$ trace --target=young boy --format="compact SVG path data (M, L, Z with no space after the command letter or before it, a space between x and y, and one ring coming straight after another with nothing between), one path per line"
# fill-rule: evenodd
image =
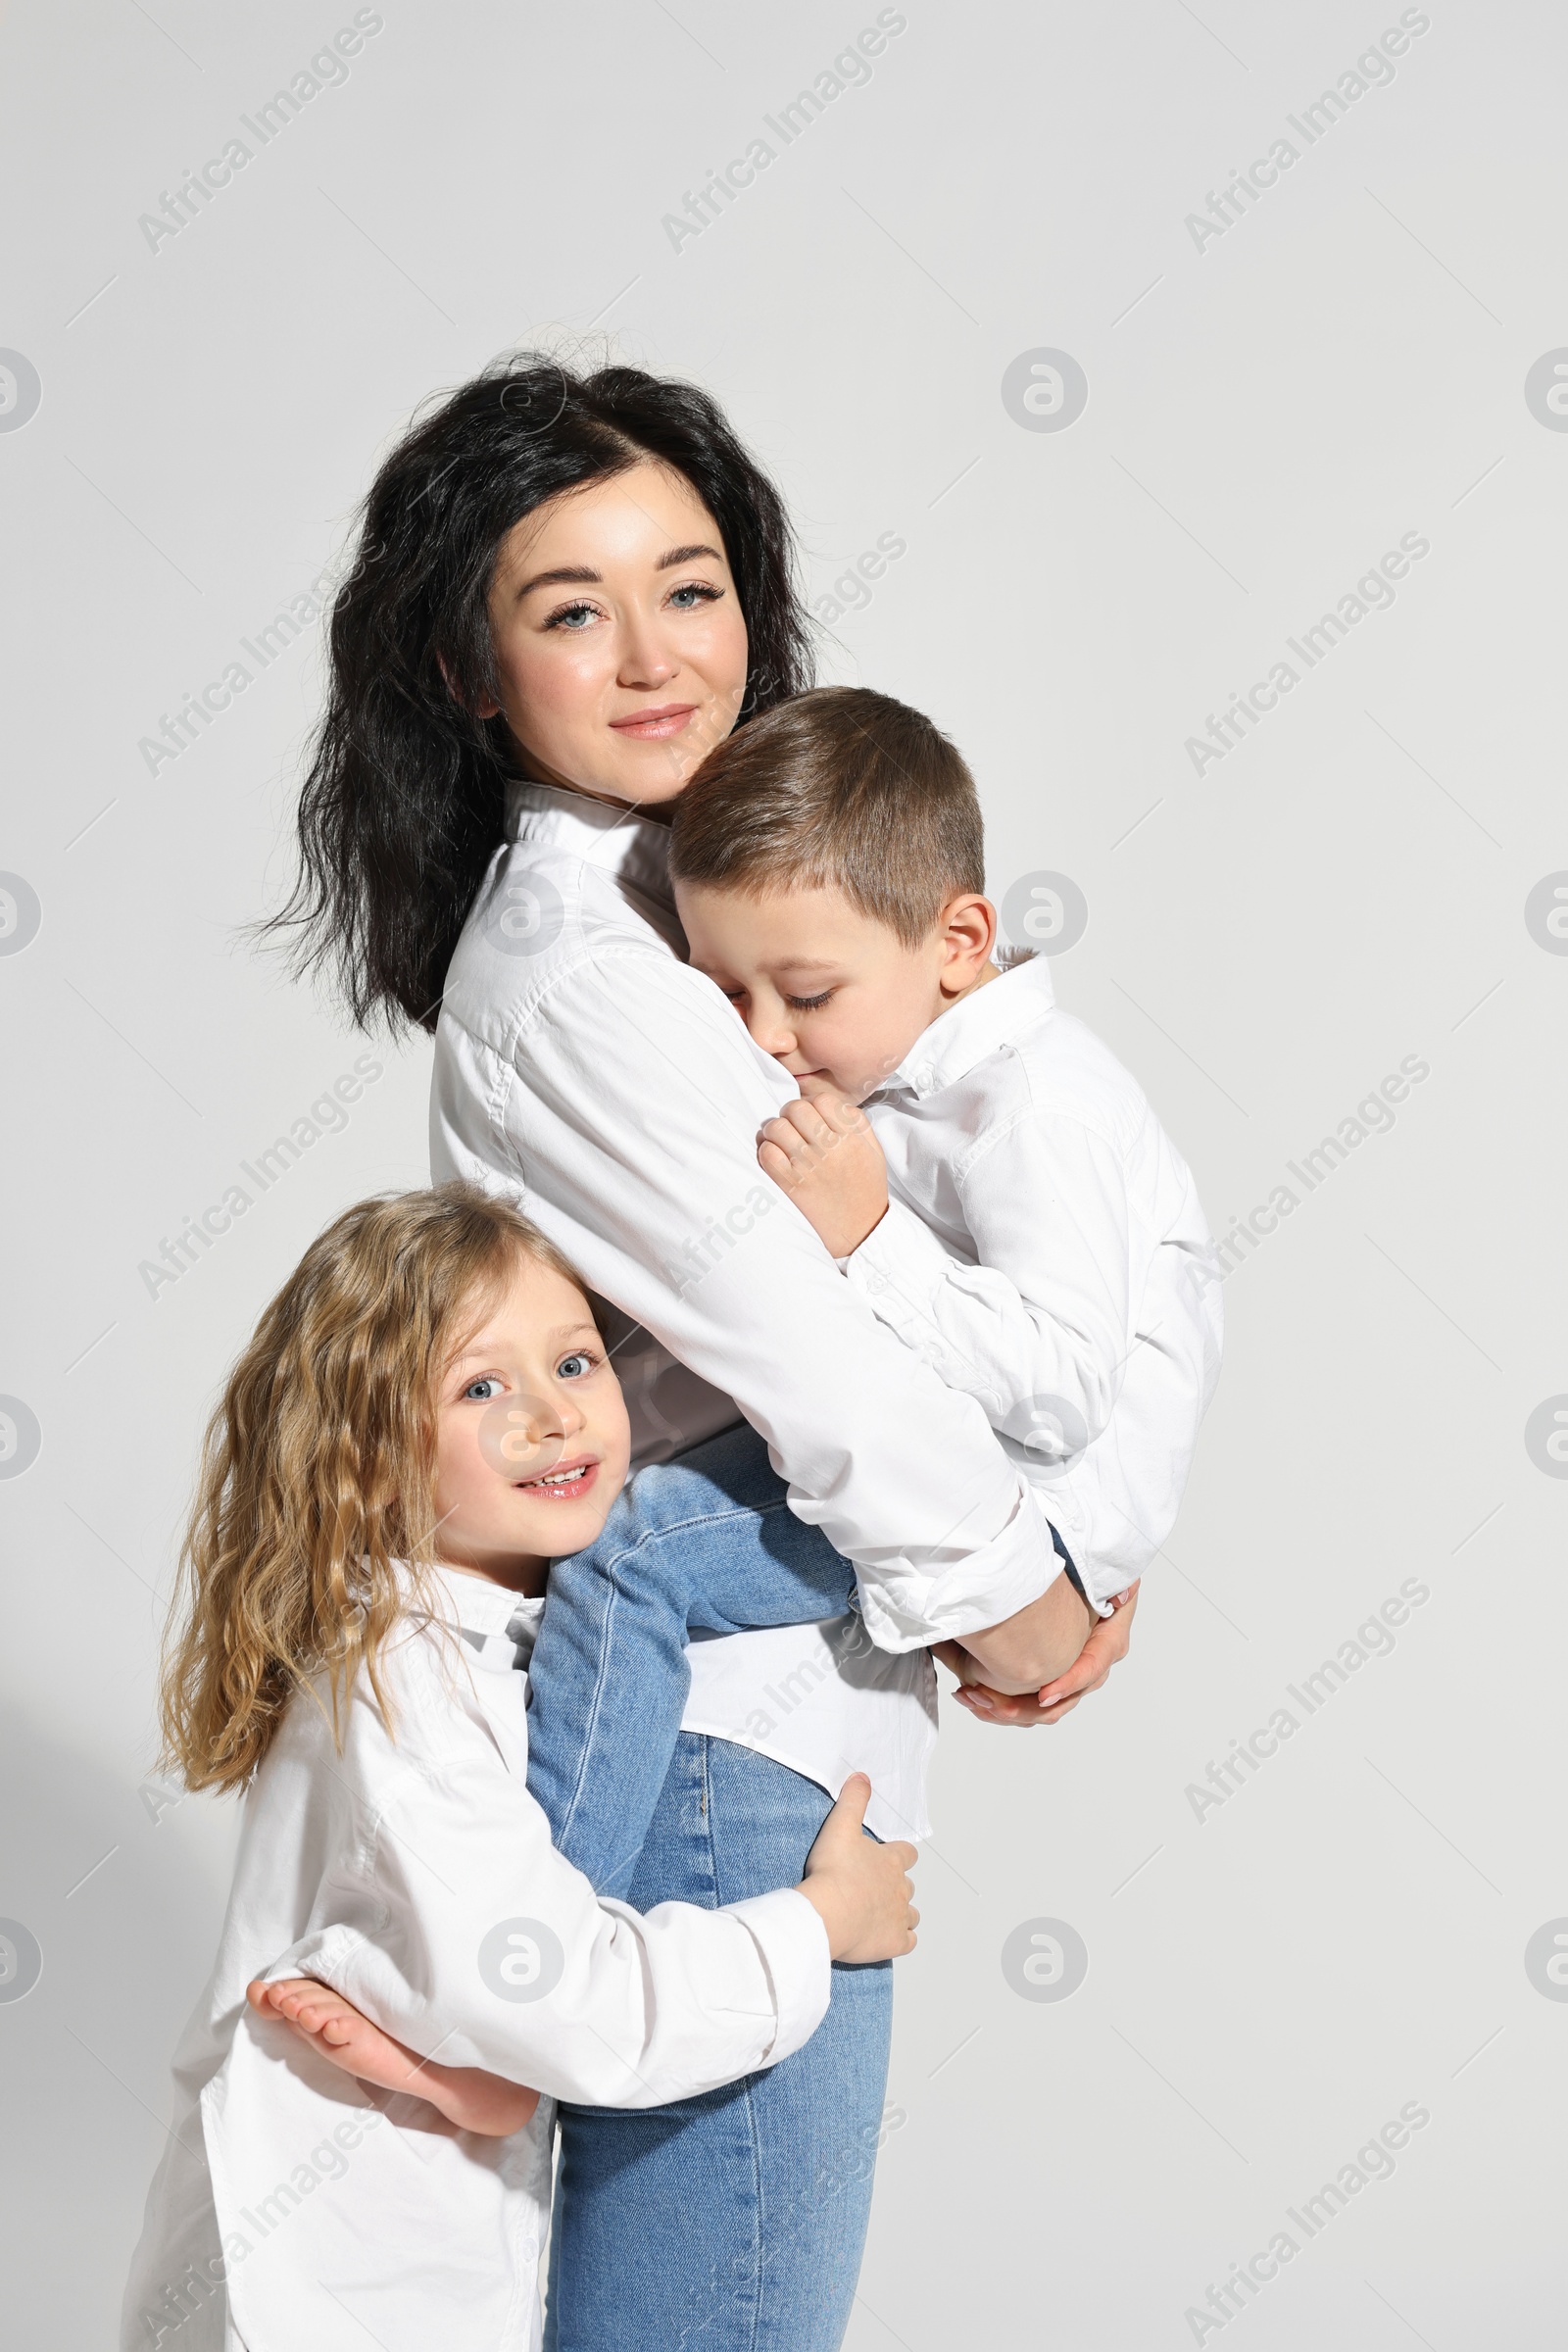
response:
M979 1399L1004 1446L1044 1494L1043 1520L1081 1601L1058 1577L1063 1668L1133 1584L1170 1529L1218 1367L1221 1312L1210 1243L1192 1180L1133 1080L1082 1024L1054 1007L1046 961L999 970L977 795L965 762L929 719L863 689L803 694L735 731L706 761L676 805L669 864L693 963L724 990L758 1045L797 1078L801 1096L760 1131L758 1156L885 1323L956 1390ZM781 1505L759 1511L749 1554L733 1525L752 1497L724 1483L721 1440L640 1475L598 1546L555 1565L533 1673L529 1777L565 1851L603 1891L622 1892L669 1761L688 1691L687 1635L837 1619L855 1603L853 1570ZM969 1703L992 1720L1040 1721L1035 1704L987 1690L986 1637L942 1648ZM710 1547L717 1478L727 1542Z
M675 808L670 865L693 963L724 990L758 1044L797 1078L802 1095L760 1132L760 1164L801 1208L877 1315L955 1388L978 1398L1006 1448L1050 1491L1048 1515L1085 1596L1101 1611L1139 1574L1170 1529L1218 1367L1222 1317L1211 1242L1191 1177L1133 1080L1083 1025L1054 1006L1048 963L1031 957L998 968L995 909L984 895L983 826L971 773L950 741L920 712L865 689L827 689L798 697L734 733L706 762Z

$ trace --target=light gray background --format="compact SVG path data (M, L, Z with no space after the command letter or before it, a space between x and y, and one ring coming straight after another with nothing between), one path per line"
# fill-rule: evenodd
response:
M361 56L180 234L151 250L137 220L353 17L348 4L14 0L3 19L4 344L38 369L42 406L0 439L9 691L1 861L38 894L41 931L0 965L8 1071L5 1390L38 1416L40 1458L0 1490L6 1563L3 1914L38 1937L42 1980L0 2013L8 2343L103 2345L162 2133L170 2047L210 1965L234 1812L147 1787L156 1638L199 1426L226 1362L311 1234L362 1192L423 1179L427 1044L396 1047L355 1109L179 1281L151 1298L137 1267L350 1066L365 1042L237 935L286 882L289 809L320 677L311 631L176 760L150 774L137 745L340 551L355 503L416 404L516 342L585 333L711 387L790 495L817 596L885 532L908 546L838 628L827 670L908 697L953 730L982 781L996 895L1037 868L1069 873L1091 907L1058 988L1147 1085L1222 1231L1410 1054L1431 1074L1230 1279L1228 1365L1169 1552L1150 1572L1131 1661L1058 1731L1021 1739L950 1719L937 1765L920 1952L902 1967L889 2132L852 2346L1103 2346L1543 2347L1560 2341L1567 2010L1526 1977L1526 1939L1568 1910L1561 1805L1564 1485L1526 1453L1526 1418L1568 1386L1561 1231L1564 959L1526 930L1526 895L1568 861L1552 686L1561 656L1565 435L1526 407L1526 370L1568 339L1563 248L1564 19L1548 5L1432 2L1429 30L1312 148L1285 126L1400 16L1378 0L983 6L909 0L906 28L717 221L674 250L662 220L876 18L875 6L626 0L594 11L388 0ZM1409 531L1432 552L1239 749L1198 776L1183 744ZM1199 1819L1186 1790L1410 1577L1431 1598L1242 1790ZM1068 351L1088 374L1088 409L1063 432L1021 430L1001 399L1008 364L1039 346ZM1432 2121L1311 2243L1285 2218L1410 2100ZM1049 1916L1084 1937L1088 1979L1061 2003L1020 1999L1001 1967L1007 1936ZM1281 134L1304 152L1249 216L1199 251L1185 217ZM1283 2227L1302 2250L1222 2331L1184 2315Z

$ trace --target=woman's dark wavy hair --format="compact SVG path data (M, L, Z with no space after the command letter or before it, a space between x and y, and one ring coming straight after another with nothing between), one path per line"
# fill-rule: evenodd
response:
M329 690L298 808L298 873L290 900L265 929L291 937L297 970L329 970L360 1026L376 1016L434 1029L449 961L503 828L505 786L514 760L505 720L472 715L498 689L486 608L499 542L515 523L555 495L655 459L687 478L718 523L748 631L751 667L738 724L810 684L810 639L795 581L794 539L780 494L736 437L717 404L700 388L620 365L582 374L537 352L511 356L454 393L413 429L382 466L365 503L351 570L336 595L330 620Z

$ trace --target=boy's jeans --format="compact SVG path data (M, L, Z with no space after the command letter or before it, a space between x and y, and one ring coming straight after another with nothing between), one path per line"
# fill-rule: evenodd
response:
M634 1479L593 1548L552 1567L549 1601L530 1664L529 1786L549 1817L557 1845L600 1890L647 1910L670 1899L715 1907L797 1883L830 1802L826 1791L777 1762L726 1740L678 1731L690 1682L684 1644L688 1627L725 1632L842 1616L854 1593L854 1572L819 1533L794 1518L760 1438L742 1426ZM634 2113L563 2106L546 2352L836 2352L848 2324L868 2218L875 2154L882 2132L891 2016L891 1964L833 1968L830 2011L807 2045L777 2066L691 2101Z
M893 1967L833 1965L829 2013L804 2046L777 2065L691 2100L635 2112L563 2106L544 2352L839 2352L850 2318L867 2230L877 2150L885 2132ZM712 1908L795 1883L830 1803L825 1790L774 1761L721 1739L682 1732L626 1898L640 1911L673 1899Z
M624 1897L673 1757L690 1683L685 1643L688 1630L727 1633L841 1617L854 1602L855 1573L820 1533L793 1515L760 1438L744 1424L707 1442L676 1461L645 1468L629 1483L594 1546L552 1565L547 1605L529 1668L528 1784L550 1820L557 1847L586 1875L600 1894Z

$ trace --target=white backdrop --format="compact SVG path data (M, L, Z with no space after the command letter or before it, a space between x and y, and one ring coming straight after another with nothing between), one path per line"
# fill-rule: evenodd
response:
M712 388L792 499L836 676L875 683L933 711L981 778L996 896L1058 873L1083 893L1088 928L1055 964L1060 995L1141 1076L1231 1244L1228 1364L1176 1534L1148 1578L1132 1659L1059 1730L1026 1739L946 1723L918 1954L903 1965L888 2128L853 2352L1008 2346L1544 2347L1561 2342L1568 1895L1561 1812L1568 1378L1561 1215L1568 834L1549 699L1561 657L1568 377L1561 129L1568 25L1548 0L1043 5L621 0L593 10L334 0L12 0L3 17L1 431L8 693L0 962L9 1107L0 1462L6 1625L0 1991L7 2343L104 2345L166 2112L169 2050L210 1964L234 1816L149 1783L155 1642L199 1426L225 1364L311 1234L360 1193L423 1179L428 1045L374 1046L349 1111L322 1102L368 1045L239 936L287 879L289 809L320 678L312 590L414 404L517 343L584 334ZM172 1280L141 1270L235 1185L252 1204ZM290 1131L307 1148L265 1193L240 1168Z

